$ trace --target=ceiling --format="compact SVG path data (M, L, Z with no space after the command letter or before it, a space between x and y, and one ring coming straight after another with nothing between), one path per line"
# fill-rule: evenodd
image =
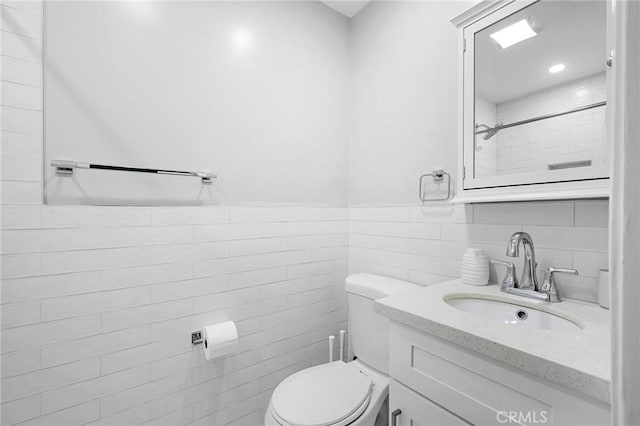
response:
M335 0L333 1L321 1L325 4L331 8L350 18L359 12L362 8L368 4L370 0Z
M517 98L551 87L605 71L606 49L606 1L543 1L536 3L476 33L475 38L476 94L491 102L500 103ZM503 50L489 35L518 21L529 17L541 28L537 36L516 44ZM550 74L548 68L559 63L566 64L565 70L556 74Z

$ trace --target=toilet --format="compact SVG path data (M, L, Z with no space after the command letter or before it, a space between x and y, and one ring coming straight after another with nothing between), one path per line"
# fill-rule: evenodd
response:
M312 367L298 372L283 380L274 391L265 415L265 426L371 426L379 424L387 424L386 403L389 383L388 370L389 359L388 336L388 319L375 313L373 307L373 300L415 289L415 285L402 281L369 274L352 274L345 281L348 305L349 341L355 360L346 363L341 360Z

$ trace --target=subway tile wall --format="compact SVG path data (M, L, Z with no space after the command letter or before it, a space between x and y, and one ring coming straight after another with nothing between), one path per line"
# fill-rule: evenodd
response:
M259 423L272 391L278 382L293 372L327 360L326 337L346 327L346 299L343 286L347 268L347 208L178 207L76 207L4 205L2 226L2 391L3 424L182 424ZM231 319L237 322L240 336L239 352L222 360L205 361L200 347L192 348L189 334L207 324Z
M522 253L519 259L508 258L505 254L508 239L513 232L528 231L533 237L538 264L538 274L541 279L546 268L551 266L577 268L580 276L558 275L556 280L564 297L592 302L596 302L598 270L608 268L608 202L604 200L582 201L568 201L458 205L426 205L422 207L351 207L349 221L349 273L370 272L428 285L459 277L462 257L467 247L483 248L492 259L511 260L517 265L518 273L522 272ZM498 283L504 273L503 268L491 267L491 282Z

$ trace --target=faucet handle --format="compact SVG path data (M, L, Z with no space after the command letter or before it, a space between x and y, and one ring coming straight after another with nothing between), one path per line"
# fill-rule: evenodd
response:
M557 285L554 278L554 273L566 273L571 274L578 275L578 271L576 269L558 268L550 267L546 269L542 286L540 288L540 293L546 293L549 295L548 300L552 302L560 302L561 299L557 292Z
M551 274L558 272L556 273L567 273L571 274L578 275L578 271L576 269L562 268L558 268L550 267L546 269L546 273L547 272Z
M491 260L490 263L496 265L500 265L506 267L506 273L501 283L501 290L505 292L507 288L513 288L518 286L518 281L515 269L515 265L513 263L499 260Z

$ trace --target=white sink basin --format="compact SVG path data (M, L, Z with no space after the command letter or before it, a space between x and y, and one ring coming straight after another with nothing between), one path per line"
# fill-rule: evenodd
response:
M465 297L453 297L445 300L447 304L462 311L487 319L504 323L510 325L527 327L541 330L573 332L581 330L583 328L573 321L554 314L533 308L503 301L488 299Z

